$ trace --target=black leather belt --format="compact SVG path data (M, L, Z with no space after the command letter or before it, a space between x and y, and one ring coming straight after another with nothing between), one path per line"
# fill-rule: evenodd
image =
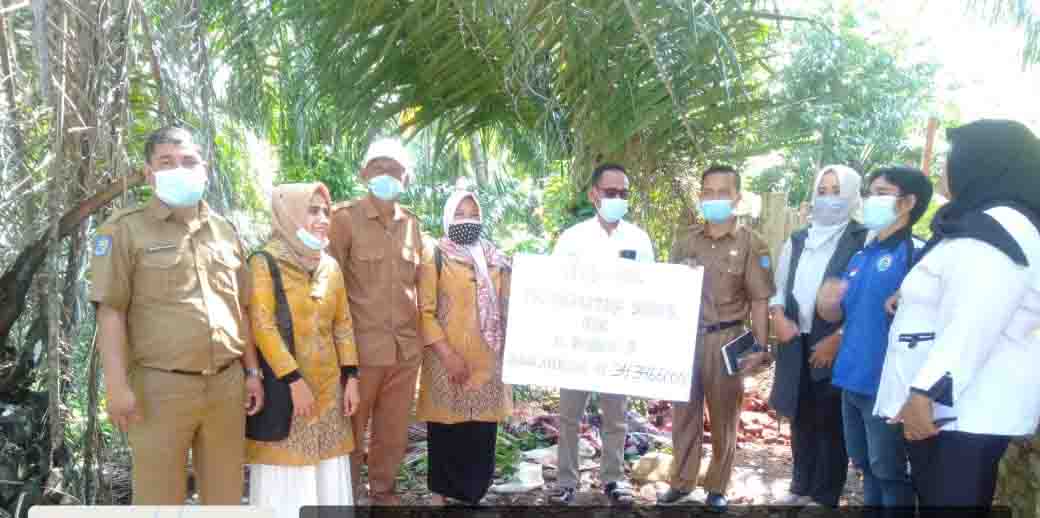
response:
M188 371L176 369L165 369L143 366L146 368L175 374L197 376L213 376L218 375L227 370L230 366L236 362L232 361L225 365L216 369L206 369L202 371Z
M733 321L726 321L706 326L701 326L701 332L704 334L709 334L718 332L742 325L744 321L738 320Z

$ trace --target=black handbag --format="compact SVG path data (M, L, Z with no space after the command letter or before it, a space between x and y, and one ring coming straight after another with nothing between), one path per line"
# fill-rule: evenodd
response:
M285 440L289 436L293 414L293 406L290 388L288 383L277 378L270 365L258 350L258 358L263 377L264 403L262 410L246 419L246 437L254 441L273 442ZM292 319L280 272L275 260L270 254L264 251L257 251L250 258L257 255L265 257L272 278L276 305L275 311L279 332L290 354L294 355L294 339Z

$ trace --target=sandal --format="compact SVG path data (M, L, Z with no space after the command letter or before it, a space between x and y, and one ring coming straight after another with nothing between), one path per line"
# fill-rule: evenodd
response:
M620 481L618 482L612 482L605 485L604 490L605 493L614 505L631 506L634 502L634 497L630 486L625 481Z

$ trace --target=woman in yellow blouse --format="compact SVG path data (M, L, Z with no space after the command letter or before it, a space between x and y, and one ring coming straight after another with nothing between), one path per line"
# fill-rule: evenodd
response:
M504 348L510 267L507 259L488 241L479 238L482 229L480 205L472 193L457 190L446 203L443 220L445 235L434 247L427 247L422 267L426 269L420 288L425 349L417 413L419 420L428 422L428 485L434 505L444 505L446 497L472 504L478 503L487 492L493 478L497 424L511 414L512 397L510 388L502 383L502 353Z
M252 505L273 508L280 518L296 517L303 505L353 505L349 455L354 447L350 418L358 404L357 354L344 279L336 261L324 252L329 226L330 194L322 183L280 185L274 189L272 204L272 237L263 249L276 259L292 318L295 354L290 354L279 332L271 273L263 256L254 257L250 263L253 285L249 310L258 349L279 379L289 382L294 410L289 437L279 442L247 441L247 461L250 465L250 501Z

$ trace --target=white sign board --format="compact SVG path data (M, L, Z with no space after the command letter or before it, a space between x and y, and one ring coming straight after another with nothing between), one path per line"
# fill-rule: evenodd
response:
M503 370L504 381L509 384L529 384L674 401L688 401L699 317L703 270L682 265L638 263L630 260L609 258L601 260L573 257L519 255L514 259Z

